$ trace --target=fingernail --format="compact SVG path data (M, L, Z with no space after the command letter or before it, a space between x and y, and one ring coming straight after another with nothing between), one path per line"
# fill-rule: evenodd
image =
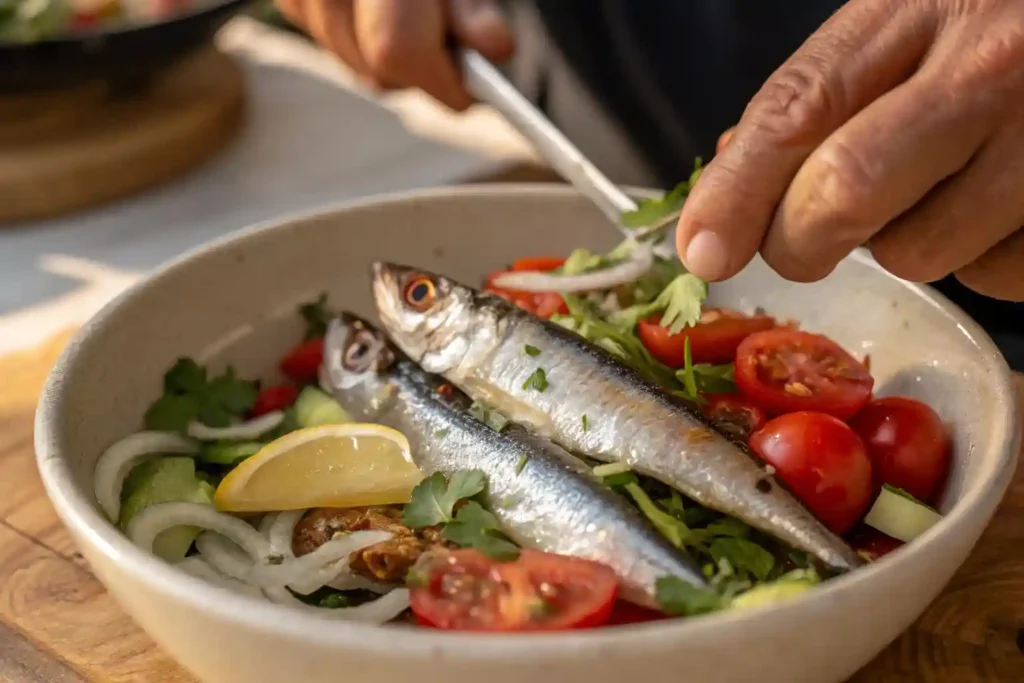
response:
M706 230L698 233L690 240L683 256L683 263L689 271L701 278L712 281L721 279L727 275L729 266L729 254L727 246L723 239L715 232Z

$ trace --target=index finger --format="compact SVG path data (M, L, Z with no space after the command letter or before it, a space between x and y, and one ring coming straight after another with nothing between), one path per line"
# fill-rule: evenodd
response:
M677 249L686 267L700 277L711 281L729 278L743 268L756 253L785 192L800 166L817 146L858 111L908 77L928 48L937 26L924 21L912 4L896 0L854 0L835 13L796 53L773 74L749 104L726 147L707 167L684 206L677 230Z

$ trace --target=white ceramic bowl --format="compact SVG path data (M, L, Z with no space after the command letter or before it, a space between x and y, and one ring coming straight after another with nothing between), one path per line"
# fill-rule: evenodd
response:
M954 427L956 464L943 506L946 518L916 542L877 563L777 607L629 627L552 635L472 636L396 627L378 628L333 622L221 590L184 574L136 548L100 515L90 492L94 462L106 446L138 428L146 406L159 394L162 374L181 354L236 366L243 375L272 379L274 361L301 332L295 305L328 289L333 303L372 316L367 264L382 258L419 265L471 282L520 255L568 253L574 246L609 247L618 240L601 216L568 188L518 185L446 189L369 200L236 235L176 261L111 304L79 333L52 371L37 414L36 443L40 470L51 500L100 580L147 632L206 683L478 683L743 681L799 683L840 681L866 663L921 613L964 560L990 518L1014 470L1018 441L1014 391L1009 370L989 338L966 316L930 289L893 279L860 253L844 261L827 280L813 285L787 284L757 262L729 283L712 286L713 300L741 309L759 305L780 318L798 318L807 329L826 332L855 353L869 353L879 392L911 395L927 401Z

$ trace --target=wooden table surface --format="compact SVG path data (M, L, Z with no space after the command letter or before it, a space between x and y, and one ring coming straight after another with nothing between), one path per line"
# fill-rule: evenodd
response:
M152 643L115 604L78 554L46 498L35 467L32 440L32 420L37 397L46 374L71 333L67 333L34 350L0 359L0 638L0 681L7 683L135 682L156 683L189 683L195 680ZM1022 467L995 518L964 567L921 619L854 679L852 683L1007 683L1024 681L1024 471ZM1024 392L1024 377L1017 388Z

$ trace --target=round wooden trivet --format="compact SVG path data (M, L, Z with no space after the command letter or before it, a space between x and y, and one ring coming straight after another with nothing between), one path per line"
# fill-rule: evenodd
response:
M231 58L210 48L173 67L145 86L128 93L116 93L104 84L89 84L73 90L0 98L0 224L57 216L127 196L179 175L222 148L240 128L244 97L243 76Z

